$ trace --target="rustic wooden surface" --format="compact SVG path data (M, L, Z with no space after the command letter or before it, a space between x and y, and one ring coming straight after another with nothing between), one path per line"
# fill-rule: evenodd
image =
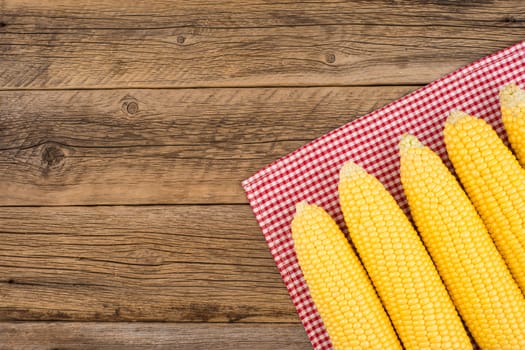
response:
M525 4L521 1L473 1L411 0L335 1L298 3L261 1L202 1L60 0L54 1L0 0L0 349L311 349L307 338L245 198L239 182L268 163L327 132L469 62L523 39Z
M140 350L145 349L168 350L207 350L211 349L218 350L244 349L259 350L275 349L284 350L302 350L311 347L301 328L294 324L226 324L204 323L199 324L179 323L89 323L70 322L66 323L48 322L25 322L23 323L0 323L0 328L3 332L4 344L0 344L0 350L16 348L27 350L52 349L85 350L89 349L106 350Z

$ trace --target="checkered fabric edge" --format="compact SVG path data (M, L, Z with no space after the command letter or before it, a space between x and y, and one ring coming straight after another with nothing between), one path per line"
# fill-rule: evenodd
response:
M397 144L401 136L406 133L414 134L442 157L446 164L450 166L442 138L443 125L449 110L459 109L486 119L506 141L499 110L498 93L501 86L512 81L525 86L525 45L524 41L474 62L427 85L381 108L324 135L262 169L242 183L256 218L261 228L270 250L310 340L315 350L328 350L333 348L325 328L312 300L295 255L290 226L296 202L305 200L323 207L344 230L344 221L339 207L337 190L338 172L344 161L352 160L362 166L381 181L406 212L407 207L398 173L399 162Z

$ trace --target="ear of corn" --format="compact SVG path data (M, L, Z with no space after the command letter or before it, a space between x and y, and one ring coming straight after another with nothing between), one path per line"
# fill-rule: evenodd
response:
M472 349L470 341L453 304L430 258L414 228L393 198L378 180L355 164L348 162L343 167L340 173L339 192L341 206L351 238L368 273L385 307L402 342L406 349Z
M335 349L402 349L397 336L383 307L364 269L344 235L330 216L320 207L302 202L296 205L296 213L292 223L292 234L297 257L311 294Z
M525 166L525 90L520 89L516 84L512 83L503 87L500 93L500 103L502 119L512 147L518 159L522 166Z
M502 259L477 212L455 178L441 160L439 156L423 145L414 136L404 136L400 144L401 162L401 179L408 201L411 213L424 242L459 312L477 343L484 349L525 349L525 300Z
M494 130L483 120L459 111L451 113L445 125L444 134L445 143L449 157L465 190L484 222L497 247L522 291L525 292L525 170L521 167L512 153L503 143Z

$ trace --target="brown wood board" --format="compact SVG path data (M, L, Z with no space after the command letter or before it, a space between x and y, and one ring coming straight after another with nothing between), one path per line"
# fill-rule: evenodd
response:
M298 317L259 229L247 205L211 206L151 206L37 207L0 207L0 320L162 321L225 322L297 322Z
M166 323L109 323L49 322L27 322L25 323L0 323L0 350L48 350L57 349L80 350L140 350L144 349L159 350L206 350L210 349L221 350L228 350L232 349L247 350L279 349L284 350L308 350L312 348L301 324L254 324Z
M110 204L172 204L247 203L240 182L260 168L317 137L414 89L414 87L395 87L260 88L252 89L218 89L74 91L18 91L0 92L0 103L3 107L0 141L0 205L77 205Z
M72 0L53 2L41 1L12 0L0 2L0 86L7 89L101 88L138 87L306 86L392 84L423 84L489 53L522 40L525 3L518 1L483 1L466 4L460 1L387 1L313 2L306 4L247 2L237 6L235 2L155 1L139 5L130 1L87 1L80 5Z

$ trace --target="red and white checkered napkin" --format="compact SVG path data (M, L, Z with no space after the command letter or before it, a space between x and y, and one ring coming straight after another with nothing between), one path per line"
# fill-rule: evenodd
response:
M485 119L505 138L499 111L498 93L501 86L512 81L525 86L525 45L524 41L466 66L382 108L345 125L309 143L261 170L242 183L244 187L256 218L259 223L278 268L314 348L326 350L333 347L310 295L295 255L290 225L294 212L294 205L303 199L321 206L334 217L340 226L344 226L343 218L339 207L337 189L339 169L345 161L352 160L377 177L393 195L403 209L407 208L398 172L399 163L397 145L401 135L405 133L414 134L435 151L448 163L442 137L442 129L448 112L453 109L460 109Z

